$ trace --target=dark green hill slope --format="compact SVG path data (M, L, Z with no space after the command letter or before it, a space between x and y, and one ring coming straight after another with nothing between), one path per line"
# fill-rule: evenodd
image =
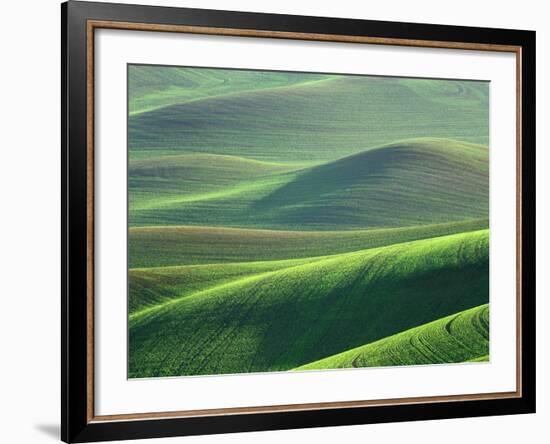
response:
M306 365L295 369L300 370L329 369L363 367L414 365L451 363L472 361L481 362L488 360L489 346L489 305L485 304L432 322L380 340Z
M297 225L305 223L310 226L335 226L341 224L354 227L401 226L446 222L487 216L489 200L488 151L485 147L442 139L420 139L400 142L357 154L304 171L293 180L255 203L254 208L265 215L275 225Z
M312 167L284 165L223 156L201 155L167 157L154 161L136 161L130 163L130 225L135 226L168 225L199 225L260 228L283 230L332 230L408 226L449 222L488 217L488 149L482 146L443 139L414 139L395 143Z
M289 370L443 317L488 302L488 231L454 235L322 258L318 261L246 277L158 305L131 317L129 323L129 377L137 377L234 373L243 372Z

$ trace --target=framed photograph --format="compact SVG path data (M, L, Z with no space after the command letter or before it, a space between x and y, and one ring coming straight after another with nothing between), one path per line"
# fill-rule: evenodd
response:
M79 442L525 413L535 412L535 32L527 31L68 1L62 5L62 440Z

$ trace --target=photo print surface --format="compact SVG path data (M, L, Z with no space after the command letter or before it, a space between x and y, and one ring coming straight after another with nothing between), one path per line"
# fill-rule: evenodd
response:
M481 362L489 360L489 82L477 81L144 65L128 65L128 378L210 375Z

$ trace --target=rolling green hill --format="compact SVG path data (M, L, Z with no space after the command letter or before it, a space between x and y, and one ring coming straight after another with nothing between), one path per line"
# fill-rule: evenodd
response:
M274 260L253 262L176 266L130 269L129 274L128 306L131 317L146 309L205 290L212 287L221 285L238 279L242 277L248 277L312 262L319 261L318 257L291 260Z
M198 227L141 228L130 230L129 255L130 262L129 279L129 311L131 315L142 309L221 284L242 276L248 276L316 261L322 256L354 251L462 232L475 231L488 226L488 220L473 220L473 221L405 228L340 232L295 232Z
M142 310L129 318L129 377L145 377L289 370L377 340L475 306L488 302L488 230L482 230L320 258L315 261L239 277L208 288Z
M406 226L440 223L488 217L488 149L482 146L443 139L424 138L402 141L315 166L293 165L253 161L229 156L200 155L165 157L152 161L139 160L130 162L129 186L130 190L130 209L129 220L131 226L176 225L200 225L259 228L283 230L340 230Z
M452 363L463 362L481 362L488 361L489 343L489 305L485 304L385 338L375 342L299 367L295 370L313 370L361 367L394 366Z
M300 164L291 165L269 162L264 162L231 156L204 154L189 154L187 155L164 156L153 159L141 159L130 162L128 171L129 203L132 214L140 211L153 210L182 206L196 202L237 198L242 194L258 192L275 187L290 180L286 174L303 168Z
M128 65L128 378L461 362L488 361L489 283L489 82L142 65Z
M199 227L185 226L163 227L137 227L129 229L129 265L130 269L186 265L228 263L304 258L356 251L410 241L488 228L488 219L476 219L468 221L398 228L343 231L282 231L217 227ZM137 274L140 270L133 270Z
M320 80L330 77L316 74L224 69L217 69L166 67L162 69L153 65L129 65L128 70L129 92L129 115L134 115L171 105L187 103L211 97L228 95L240 92L284 86L315 80Z
M128 129L130 158L156 156L168 152L225 154L261 160L290 162L307 161L319 162L333 160L396 140L414 137L440 137L488 145L488 83L482 82L334 75L330 76L298 73L256 72L232 70L200 70L183 68L152 71L142 67L130 70L129 124Z
M468 219L487 216L488 210L488 151L485 147L442 139L418 139L394 143L350 156L303 171L296 178L255 203L253 208L261 214L265 214L275 226L293 226L306 225L310 227L338 226L359 227L406 226Z

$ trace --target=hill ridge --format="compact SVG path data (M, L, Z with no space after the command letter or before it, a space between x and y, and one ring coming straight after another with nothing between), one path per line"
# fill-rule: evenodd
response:
M483 231L455 235L346 254L269 273L260 278L255 277L205 292L147 312L129 320L130 377L147 377L162 376L288 370L322 358L486 302L488 298L488 231ZM367 324L360 319L370 319Z
M294 369L295 371L392 366L455 363L488 361L489 345L489 304L484 304L479 306L430 322L355 348L307 364ZM456 323L462 324L457 328Z
M451 138L486 144L488 141L486 87L470 82L454 82L464 91L472 93L449 93L445 81L434 81L419 87L419 79L405 80L364 76L341 76L295 82L288 80L295 75L288 75L284 82L292 82L288 85L256 89L247 89L246 93L231 93L231 95L160 108L147 114L129 116L129 146L131 150L169 150L177 152L205 152L243 155L250 158L280 160L295 160L317 162L331 160L359 151L367 147L376 147L395 140L411 137L432 136ZM175 100L168 96L167 101Z
M181 226L167 227L139 227L129 228L129 268L135 270L141 269L146 270L160 267L222 264L254 262L262 261L299 259L351 252L465 232L477 231L488 227L488 219L478 219L470 221L407 227L341 231L286 231L216 227Z
M223 157L224 161L233 162L234 169L220 170L214 157L192 157L188 166L185 156L177 157L176 167L167 159L172 189L150 176L134 174L130 176L130 189L140 189L133 194L136 203L131 202L131 225L203 225L206 220L216 220L220 226L248 228L320 230L394 227L440 223L485 217L488 210L488 150L478 145L438 138L417 138L405 140L312 166L258 164L261 168L245 168L238 157ZM200 179L205 176L210 178L207 188Z
M189 104L194 103L208 101L223 100L235 98L244 97L249 94L256 94L274 92L290 90L299 88L312 87L324 82L337 80L336 76L314 80L306 80L286 85L271 86L269 87L253 89L247 89L201 97L193 98L180 102L167 104L148 109L144 109L139 111L130 112L129 116L138 116L164 109L172 107L183 107Z

